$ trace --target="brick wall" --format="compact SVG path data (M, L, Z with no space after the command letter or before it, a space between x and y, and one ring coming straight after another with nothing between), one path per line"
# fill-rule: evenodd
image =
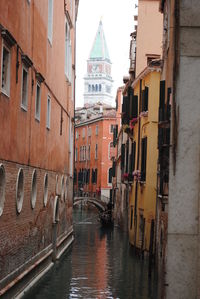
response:
M0 289L5 285L1 280L10 273L15 270L48 246L52 244L52 231L54 207L54 201L56 193L56 177L58 174L58 192L60 195L61 189L61 178L63 174L40 169L5 161L0 160L0 162L4 167L6 175L5 194L5 202L3 212L0 218L1 223L0 228L0 233L1 237L0 242ZM67 194L66 199L64 196L59 203L59 220L57 228L57 235L58 237L67 231L72 226L72 184L70 179L64 174L65 182L65 194ZM24 177L24 198L21 212L18 214L16 207L16 187L18 172L21 167L23 169ZM34 168L37 172L37 198L34 210L31 206L31 189L32 175ZM44 177L47 172L48 176L48 196L47 205L44 207Z

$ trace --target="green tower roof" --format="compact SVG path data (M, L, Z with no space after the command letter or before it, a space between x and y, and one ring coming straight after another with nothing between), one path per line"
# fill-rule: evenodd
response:
M110 61L110 59L107 46L103 29L102 21L100 21L99 25L95 38L93 45L91 50L89 59L101 59Z

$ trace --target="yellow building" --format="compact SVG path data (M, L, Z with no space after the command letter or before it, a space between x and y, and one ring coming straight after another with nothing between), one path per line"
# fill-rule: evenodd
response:
M158 151L157 147L158 129L158 113L159 101L160 79L160 61L154 61L147 66L137 77L132 84L132 87L134 91L133 101L138 101L138 117L131 120L129 120L129 125L133 130L132 144L131 148L135 150L131 154L131 158L135 160L131 162L134 164L133 174L133 179L129 189L130 190L129 199L129 242L133 245L142 253L149 252L151 255L154 251L155 235L156 201L157 179L157 173Z

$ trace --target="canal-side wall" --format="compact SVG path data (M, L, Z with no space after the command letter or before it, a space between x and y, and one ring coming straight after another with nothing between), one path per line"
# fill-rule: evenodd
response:
M0 5L0 164L0 296L7 298L20 297L49 270L55 260L59 258L73 241L72 214L73 149L75 69L75 25L77 13L78 1L55 1L1 0Z
M61 174L42 169L38 169L28 166L4 161L0 160L0 164L4 166L6 177L6 182L5 189L6 199L3 213L1 217L0 236L1 234L0 259L1 270L0 273L0 294L6 298L10 298L19 292L41 273L45 273L48 268L52 265L52 261L60 257L62 253L66 250L73 240L72 215L72 200L70 197L71 189L67 190L68 183L66 186L64 196L60 196L59 190L55 191L61 183ZM24 196L22 208L20 215L16 209L15 191L19 168L23 169L24 177ZM37 198L34 209L31 207L31 188L32 174L36 170L37 174ZM48 174L48 196L47 203L44 204L44 176ZM52 247L55 237L56 247ZM58 206L55 206L56 197ZM68 190L69 198L66 195ZM56 191L59 194L56 196Z

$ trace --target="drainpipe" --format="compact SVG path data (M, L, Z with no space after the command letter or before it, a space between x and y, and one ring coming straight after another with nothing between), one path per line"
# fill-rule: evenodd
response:
M137 231L137 209L138 191L138 181L136 181L135 192L135 201L134 218L134 244L136 250ZM139 116L138 126L138 136L137 153L137 170L139 169L140 153L140 132L141 120ZM138 115L140 115L141 110L142 88L142 79L140 79L139 99L139 108Z

